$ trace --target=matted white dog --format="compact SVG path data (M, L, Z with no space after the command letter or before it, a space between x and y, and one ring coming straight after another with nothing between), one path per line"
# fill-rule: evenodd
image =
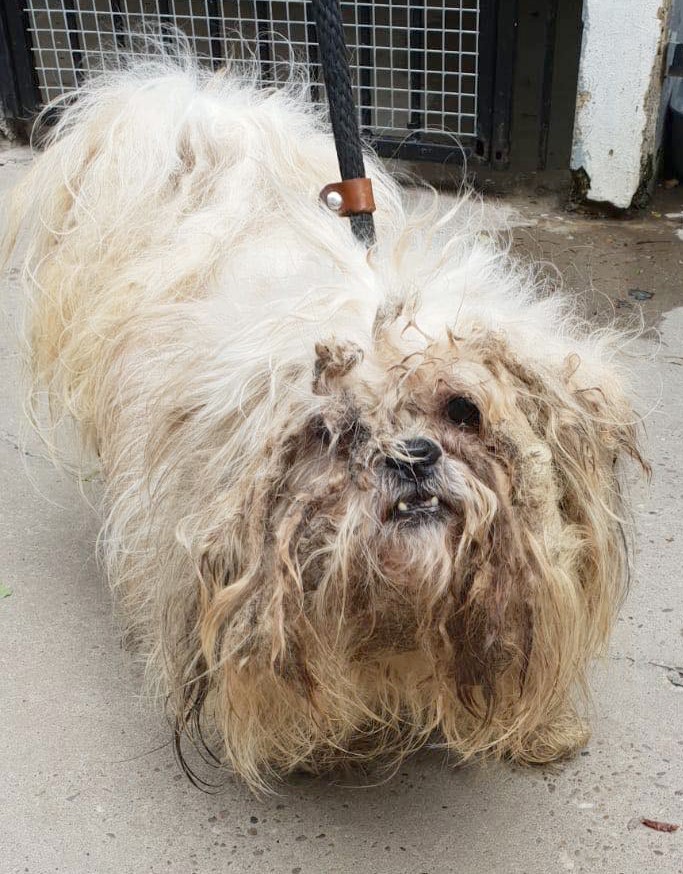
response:
M212 76L184 60L142 59L128 69L96 77L64 113L12 202L8 246L23 226L28 245L23 274L31 302L29 320L34 402L46 391L53 420L75 418L85 447L98 455L106 485L103 551L130 637L148 660L150 676L168 702L179 738L189 732L257 788L298 767L321 769L341 760L399 759L432 738L464 758L483 752L531 763L554 760L584 744L588 732L577 711L589 661L604 645L623 592L626 567L618 470L622 454L639 459L632 414L616 365L614 335L592 333L532 270L515 263L468 204L409 215L398 187L372 156L367 158L378 204L378 243L369 253L352 237L348 224L319 203L319 190L339 177L331 135L298 86L261 91L237 71Z

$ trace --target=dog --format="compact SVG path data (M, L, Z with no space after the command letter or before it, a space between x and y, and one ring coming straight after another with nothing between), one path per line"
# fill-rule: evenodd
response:
M84 458L98 457L105 488L101 548L129 642L145 657L152 688L167 702L180 755L184 738L204 745L257 791L299 768L322 772L340 762L397 762L429 741L452 751L459 761L486 755L526 763L549 763L585 745L589 731L581 712L591 660L603 650L625 589L628 568L621 483L623 458L643 462L615 332L592 330L535 267L517 263L472 196L462 194L454 205L406 206L409 198L372 154L365 156L377 200L377 243L367 252L344 220L321 204L318 192L339 174L326 119L309 103L303 83L262 89L238 66L214 75L183 58L147 57L84 82L77 100L66 102L47 143L9 205L6 251L25 238L23 276L27 294L32 416L49 410L48 441L64 419L77 423Z

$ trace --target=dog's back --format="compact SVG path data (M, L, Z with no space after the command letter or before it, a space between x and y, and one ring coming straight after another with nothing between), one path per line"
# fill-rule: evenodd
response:
M32 294L29 323L32 370L36 385L47 386L53 409L73 415L91 439L100 378L109 352L120 340L127 320L185 301L197 301L216 287L218 274L229 271L221 287L235 299L223 302L230 320L250 305L275 314L282 300L302 293L300 288L287 289L288 275L297 275L291 252L302 258L302 240L311 240L311 249L325 249L328 261L354 262L362 273L365 257L344 223L315 204L321 187L338 177L334 148L325 123L304 96L305 85L294 81L285 88L262 90L245 69L236 68L211 74L190 61L161 57L135 60L127 70L107 72L84 84L76 99L64 103L46 145L9 204L4 250L10 252L22 227L26 233L25 284ZM396 224L402 214L397 189L378 165L373 172L381 220ZM277 271L278 288L257 282L260 274Z

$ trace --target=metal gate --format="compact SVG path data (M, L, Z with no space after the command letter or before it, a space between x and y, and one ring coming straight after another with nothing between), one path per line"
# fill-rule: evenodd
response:
M366 3L341 1L359 118L365 139L382 155L414 160L457 161L463 157L504 167L508 157L515 11L514 0L386 0ZM310 3L272 0L6 0L0 15L0 51L4 47L5 64L0 61L0 85L7 114L15 118L28 117L50 100L78 86L82 77L104 65L116 65L122 55L135 46L136 34L145 29L175 28L185 33L195 54L204 62L218 68L229 56L258 65L261 81L273 83L287 76L292 63L306 65L313 102L324 103Z

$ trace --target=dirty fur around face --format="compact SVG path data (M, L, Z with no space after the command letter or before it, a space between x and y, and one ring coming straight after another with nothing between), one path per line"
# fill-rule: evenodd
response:
M166 702L178 738L203 743L258 791L299 767L321 772L341 761L395 763L430 740L462 759L482 755L548 763L584 745L588 728L579 714L589 662L604 648L623 593L627 567L620 481L623 458L641 463L633 414L618 363L616 334L589 331L534 269L514 262L473 195L417 207L370 154L367 159L377 202L378 243L369 253L353 239L347 224L320 206L317 193L338 174L328 126L307 102L304 85L260 90L239 67L212 76L182 58L146 58L87 82L63 114L10 204L6 251L23 238L32 413L50 444L61 421L76 420L84 452L98 457L106 487L101 547L129 640L145 658L152 689Z

